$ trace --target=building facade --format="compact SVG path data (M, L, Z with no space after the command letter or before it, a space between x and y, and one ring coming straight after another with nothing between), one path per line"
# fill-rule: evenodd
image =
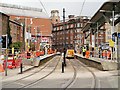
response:
M51 34L52 30L51 30L52 28L50 19L38 18L29 17L23 16L10 15L10 19L18 22L22 24L21 25L25 26L24 27L24 31L25 35L24 34L25 38L26 50L30 48L32 48L32 50L38 50L43 49L46 44L52 45L51 44Z
M10 20L9 19L10 30L10 34L12 38L12 43L19 42L17 41L22 42L23 42L23 28L21 24L17 22Z
M23 33L21 32L20 36L22 33L25 40L23 40L25 47L26 50L30 49L28 48L33 48L35 50L39 50L43 48L47 44L51 45L51 36L52 28L51 21L47 15L41 10L43 9L29 7L13 5L11 4L0 3L0 8L2 8L2 11L6 14L10 16L10 20L20 24L23 28ZM14 34L16 33L13 31L16 29L16 32L19 27L19 25L17 28L15 23L10 22L12 32L11 30L11 33ZM17 40L13 39L13 42ZM17 34L14 36L17 37Z
M70 15L68 20L65 21L65 29L64 31L63 22L59 23L53 24L53 28L52 32L53 38L53 42L52 47L55 49L57 49L57 51L63 52L63 49L65 43L67 49L73 49L78 52L79 52L80 48L84 44L83 35L84 35L82 31L81 30L81 29L89 19L86 17L74 17L74 15Z

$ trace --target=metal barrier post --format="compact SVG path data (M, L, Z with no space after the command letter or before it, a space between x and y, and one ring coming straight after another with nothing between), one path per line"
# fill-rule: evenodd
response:
M21 75L23 70L22 69L23 64L21 62L20 67L20 71Z
M5 65L5 76L9 75L7 73L8 59L8 50L6 48L6 54Z
M64 62L62 60L62 73L64 73Z

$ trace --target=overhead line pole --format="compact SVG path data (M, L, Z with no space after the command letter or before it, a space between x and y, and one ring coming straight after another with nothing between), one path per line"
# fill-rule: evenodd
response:
M66 55L66 39L65 26L65 8L63 8L63 25L64 37L64 66L66 66L65 53Z

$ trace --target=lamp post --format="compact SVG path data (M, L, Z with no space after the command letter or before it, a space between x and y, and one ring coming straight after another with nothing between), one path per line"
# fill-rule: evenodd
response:
M66 61L65 57L66 51L66 40L65 27L65 8L63 8L63 23L64 35L64 66L66 66Z

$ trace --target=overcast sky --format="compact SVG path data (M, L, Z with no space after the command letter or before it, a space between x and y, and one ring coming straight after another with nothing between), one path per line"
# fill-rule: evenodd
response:
M84 0L2 0L2 3L16 4L19 5L33 7L42 8L44 10L40 2L41 1L43 4L46 10L50 17L50 14L51 10L59 10L60 16L62 19L62 13L63 15L62 11L64 7L66 11L66 18L68 15L72 15L79 16L80 14L81 8L84 1ZM85 1L83 9L81 13L82 16L93 16L95 13L106 0L85 0Z

